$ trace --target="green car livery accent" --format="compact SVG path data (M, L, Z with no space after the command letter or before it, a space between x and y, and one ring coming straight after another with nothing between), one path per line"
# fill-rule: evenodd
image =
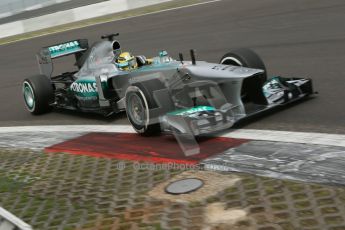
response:
M215 111L215 108L210 106L196 106L196 107L185 109L174 111L167 114L172 115L178 115L182 116L189 115L200 112L209 111Z
M98 93L96 81L94 77L89 77L81 79L80 79L71 84L70 89L76 96L81 97L98 97ZM103 90L104 90L108 89L106 81L101 83Z
M85 50L82 48L81 47L79 41L75 40L77 41L72 41L49 47L48 47L51 57L51 58L55 58L67 55L73 53L74 53Z

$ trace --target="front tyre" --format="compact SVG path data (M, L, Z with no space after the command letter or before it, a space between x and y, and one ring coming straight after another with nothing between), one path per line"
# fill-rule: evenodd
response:
M152 120L150 116L150 107L153 103L149 98L139 87L135 86L131 86L127 89L126 96L126 110L127 116L129 121L133 127L138 133L146 136L155 135L159 134L161 132L160 123L151 124Z
M28 111L35 115L37 115L49 112L51 108L50 104L54 102L54 91L51 82L47 76L41 75L37 75L28 78L23 81L22 89L25 105Z
M259 104L267 104L267 101L265 97L262 92L262 87L267 80L266 68L263 61L258 54L251 50L246 48L240 48L225 54L220 60L220 64L229 65L239 66L256 69L260 69L264 71L263 73L243 80L241 92L241 98L243 102L248 102L250 101Z
M220 64L229 65L241 66L244 67L251 68L264 70L264 72L261 76L261 80L263 84L267 79L266 67L265 66L263 61L260 57L260 56L250 49L244 48L239 48L241 49L236 49L230 52L225 54L220 60Z

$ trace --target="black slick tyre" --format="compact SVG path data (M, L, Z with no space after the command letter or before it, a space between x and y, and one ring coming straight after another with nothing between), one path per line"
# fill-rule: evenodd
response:
M152 123L152 117L150 117L150 109L154 103L151 98L146 94L144 90L137 86L129 86L126 92L126 111L128 120L136 131L138 133L142 135L147 136L157 135L161 132L161 128L159 123Z
M28 78L23 81L22 87L22 91L24 99L25 105L28 111L35 115L43 114L48 112L52 109L51 105L54 101L54 92L53 87L49 78L43 75L37 75Z

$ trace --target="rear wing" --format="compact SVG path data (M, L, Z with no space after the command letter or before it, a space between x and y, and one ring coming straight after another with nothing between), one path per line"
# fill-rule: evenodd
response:
M48 49L51 59L59 58L73 54L76 54L85 51L89 48L88 45L88 40L84 39L80 39L78 40L70 41L60 44L55 45L48 47L42 48L44 49Z
M47 47L42 48L38 54L36 55L40 71L40 73L45 75L50 77L53 71L53 65L52 60L55 59L67 56L74 54L75 56L76 61L84 54L89 47L87 39L77 39L79 40L75 40L66 42L59 44L54 45Z

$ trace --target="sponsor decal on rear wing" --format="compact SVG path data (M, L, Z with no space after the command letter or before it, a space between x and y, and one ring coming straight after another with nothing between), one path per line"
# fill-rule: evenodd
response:
M53 64L52 60L58 58L74 54L75 55L75 59L78 60L89 47L88 44L88 40L86 39L77 39L79 40L75 40L62 43L47 47L43 47L36 56L38 63L40 71L40 73L49 77L53 72Z
M49 47L45 47L44 49L48 49L51 59L53 59L65 56L82 52L88 49L88 41L85 39L78 39L80 40L76 40L63 43L55 45Z

